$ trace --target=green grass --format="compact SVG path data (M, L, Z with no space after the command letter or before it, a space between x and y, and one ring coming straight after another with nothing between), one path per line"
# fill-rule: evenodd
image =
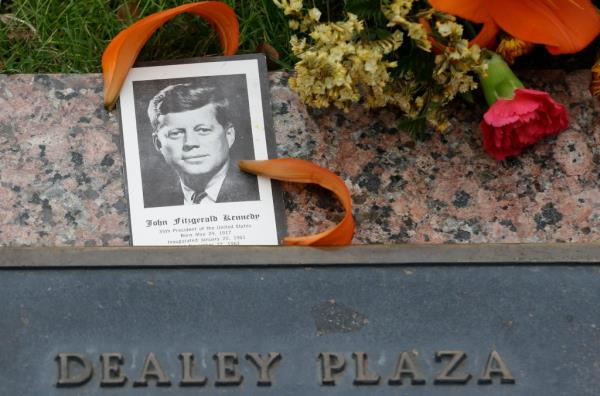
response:
M121 0L0 0L0 73L84 73L101 71L100 61L103 50L115 34L139 18L161 10L183 4L185 2L172 0L129 1ZM288 44L291 33L283 13L273 5L272 0L226 0L234 8L239 18L241 35L239 53L253 53L261 43L269 43L280 53L280 62L285 68L293 64ZM220 53L218 41L213 31L201 18L187 14L179 16L158 30L146 45L138 60L174 59L206 55L215 55Z
M184 0L0 0L0 73L81 73L101 71L100 61L103 50L112 38L121 30L143 16L188 2ZM254 53L260 44L268 43L280 53L280 65L289 70L294 63L294 56L290 53L289 40L292 33L288 27L288 20L271 0L223 0L235 9L240 23L240 44L239 53ZM157 31L144 48L138 60L152 60L171 59L220 54L218 42L213 31L201 18L187 14L179 16ZM589 68L596 58L596 52L600 46L600 36L595 43L577 55L557 57L548 55L541 46L534 53L519 60L516 68ZM322 20L337 20L343 18L344 7L354 10L370 2L365 0L305 0L305 6L316 6L323 11ZM127 11L127 4L131 5L132 13ZM595 4L600 6L600 0L594 0Z

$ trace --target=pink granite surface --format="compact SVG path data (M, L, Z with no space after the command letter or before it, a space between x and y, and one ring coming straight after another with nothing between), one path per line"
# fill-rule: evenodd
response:
M547 90L568 107L571 127L556 138L547 139L519 157L500 162L491 159L482 149L478 126L484 107L459 104L453 109L454 129L443 135L434 134L427 142L416 142L395 127L398 120L392 110L368 112L358 107L351 112L307 110L287 87L285 73L271 74L272 105L279 155L310 159L337 172L345 181L352 193L357 227L354 243L551 242L587 242L600 240L600 105L588 94L589 71L530 73L525 79L530 87ZM0 75L0 246L68 246L127 245L130 238L117 117L102 109L102 81L100 75ZM319 231L341 218L340 208L330 194L314 187L284 184L289 234L297 235Z

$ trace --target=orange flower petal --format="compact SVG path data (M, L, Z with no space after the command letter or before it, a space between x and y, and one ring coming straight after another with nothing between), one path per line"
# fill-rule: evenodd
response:
M432 45L432 52L437 55L437 54L441 54L447 47L447 46L437 41L433 34L433 31L429 22L426 18L421 17L419 20L420 23L424 28L428 35L428 39L429 41Z
M476 45L482 48L486 48L493 49L496 45L496 37L499 31L499 28L493 20L487 20L484 24L478 35L469 42L469 46Z
M503 37L496 49L496 53L497 53L505 60L507 64L512 65L518 57L525 55L529 53L534 49L535 45L510 36L505 36L507 37Z
M187 12L195 14L205 19L217 32L223 51L226 55L232 55L236 53L239 42L239 24L234 11L227 4L216 1L207 1L187 4L153 14L140 20L118 33L105 50L102 57L102 65L104 81L104 103L107 108L112 108L117 100L120 90L128 72L133 65L139 53L146 42L159 27L179 14Z
M428 0L431 6L439 11L458 16L465 19L478 23L483 23L491 19L486 7L487 0Z
M600 14L590 0L489 0L486 2L489 13L497 24L508 33L524 41L546 45L549 52L553 54L575 53L589 45L600 32Z
M341 202L345 210L345 215L341 222L323 232L313 235L301 237L286 237L283 242L287 245L322 246L347 245L351 243L355 228L355 224L352 214L352 205L349 191L344 182L334 173L308 161L291 158L280 158L280 159L257 161L245 160L239 161L239 167L244 171L278 180L299 183L314 183L333 192Z
M592 74L592 79L590 85L590 92L591 92L593 96L600 97L600 58L599 58L594 65L591 70Z

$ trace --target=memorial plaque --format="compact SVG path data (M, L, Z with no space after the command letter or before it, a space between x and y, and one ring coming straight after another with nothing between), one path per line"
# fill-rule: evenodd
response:
M571 245L507 246L372 247L333 249L270 248L213 248L0 249L0 395L395 395L597 395L600 388L600 282L599 247Z

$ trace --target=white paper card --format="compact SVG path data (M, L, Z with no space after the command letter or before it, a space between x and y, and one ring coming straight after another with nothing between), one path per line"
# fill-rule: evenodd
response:
M239 170L237 161L241 159L268 159L273 156L275 145L268 97L264 59L258 55L250 56L190 60L175 64L155 64L133 68L129 73L120 94L120 110L133 245L277 245L281 234L281 214L275 213L282 208L277 202L281 195L268 179L247 174Z

